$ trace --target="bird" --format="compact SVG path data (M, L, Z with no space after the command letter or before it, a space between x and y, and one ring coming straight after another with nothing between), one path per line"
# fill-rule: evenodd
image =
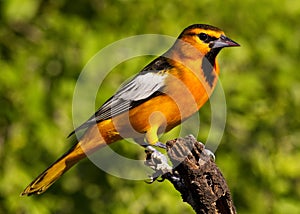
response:
M201 107L207 102L215 87L220 73L219 65L216 58L222 48L240 46L238 43L232 40L220 29L211 25L205 24L194 24L185 28L179 35L171 47L163 54L155 59L147 65L130 80L119 88L114 95L105 102L88 120L78 127L73 130L69 136L82 131L83 133L71 148L30 183L21 194L27 196L44 193L48 188L68 170L74 165L87 156L105 146L126 138L131 138L143 146L148 145L154 145L161 146L158 135L167 132L198 112Z

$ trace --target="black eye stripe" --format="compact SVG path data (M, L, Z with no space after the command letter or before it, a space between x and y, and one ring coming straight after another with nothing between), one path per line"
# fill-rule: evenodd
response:
M205 41L208 39L208 35L204 33L200 33L199 35L198 33L198 38L199 36L200 40Z
M200 40L204 41L205 43L209 43L209 42L217 40L219 38L214 37L204 33L201 33L196 36L198 36Z

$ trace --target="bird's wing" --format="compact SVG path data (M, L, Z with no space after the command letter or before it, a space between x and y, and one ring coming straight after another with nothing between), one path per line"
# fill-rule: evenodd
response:
M172 67L168 62L165 57L161 56L156 59L149 64L137 75L131 80L124 85L109 99L98 109L92 117L91 117L84 123L71 132L69 136L73 134L77 131L88 127L93 124L97 123L101 121L109 119L115 116L125 112L141 104L152 97L157 96L163 93L162 90L164 87L165 79L167 75L164 71Z

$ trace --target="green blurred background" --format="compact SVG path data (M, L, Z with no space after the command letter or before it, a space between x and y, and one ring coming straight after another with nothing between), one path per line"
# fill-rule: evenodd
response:
M81 0L75 1L55 0L9 0L0 2L0 184L0 213L44 214L53 213L193 213L192 209L182 201L179 193L167 182L149 185L141 181L134 181L118 178L101 171L88 160L83 161L70 171L42 196L20 197L19 194L32 179L71 146L66 137L72 129L72 97L77 78L87 61L102 48L120 39L135 35L151 33L178 36L182 29L193 23L208 23L222 28L230 38L240 43L242 47L223 50L219 57L222 72L221 81L225 92L227 105L227 120L225 132L221 144L216 153L216 162L224 174L231 190L238 213L300 213L300 75L299 69L300 65L300 1L287 0L235 1L212 1L208 0L194 1L161 1L147 0L133 1ZM114 81L108 81L97 100L99 106L111 95L122 82L135 73L153 58L148 57L127 65L122 65L122 72L113 76ZM210 123L210 106L206 105L200 112L202 128L198 140L205 141ZM139 147L129 146L121 142L117 147L118 151L132 155L144 153Z

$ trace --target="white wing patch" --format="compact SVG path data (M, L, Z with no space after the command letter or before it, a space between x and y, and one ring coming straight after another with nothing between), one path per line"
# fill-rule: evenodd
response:
M119 90L114 97L115 99L119 99L135 101L141 100L145 99L151 95L155 92L160 90L164 86L165 80L167 76L159 73L148 72L148 73L138 75L131 81Z
M122 113L130 110L130 108L134 107L134 103L145 99L149 97L155 93L161 91L165 85L165 81L167 74L160 72L154 72L148 71L146 72L142 72L126 84L119 89L113 97L112 97L100 107L96 113L84 123L80 126L75 129L69 136L75 132L83 128L87 127L91 124L94 124L101 120L105 120Z
M84 123L71 132L69 136L70 136L79 130L90 126L91 125L103 120L106 120L129 110L139 105L146 99L154 95L156 96L157 92L163 93L165 82L167 75L168 74L163 71L172 67L168 62L165 57L161 56L153 61L149 64L136 76L130 81L124 85L117 91L115 95L108 100L97 110L95 114L91 117Z
M131 106L131 102L137 101L145 99L149 97L156 92L161 90L164 86L165 79L167 76L166 74L162 74L158 72L148 72L146 73L141 73L135 77L130 81L119 89L114 96L105 103L102 106L96 113L96 120L103 120L129 110Z

